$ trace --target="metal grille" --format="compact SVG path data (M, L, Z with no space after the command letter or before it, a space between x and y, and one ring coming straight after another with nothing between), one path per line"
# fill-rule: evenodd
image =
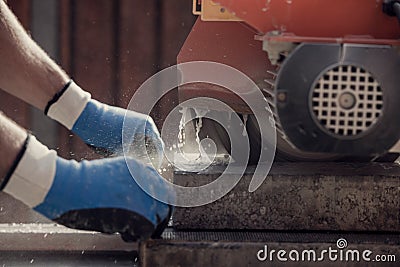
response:
M340 238L344 238L348 241L354 244L366 243L370 243L400 244L400 236L396 234L378 233L371 233L367 234L354 232L342 233L307 232L285 231L237 231L178 231L168 228L162 234L163 239L169 241L183 241L188 243L191 242L201 241L205 242L210 241L252 242L267 241L283 243L311 243L315 242L322 243L335 243Z
M312 93L312 109L318 120L321 125L334 134L342 136L354 136L360 134L370 128L377 121L381 114L383 109L383 94L380 85L370 73L356 66L343 65L334 68L325 73L320 79L316 85Z

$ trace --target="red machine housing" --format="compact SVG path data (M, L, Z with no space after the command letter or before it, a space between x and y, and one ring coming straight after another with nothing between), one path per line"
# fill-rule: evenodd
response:
M294 48L304 44L330 45L335 44L345 47L351 43L363 50L367 44L372 47L382 46L385 51L400 45L400 27L397 19L383 11L384 0L338 0L334 1L318 0L217 0L213 2L221 5L221 12L227 10L243 21L203 21L199 17L178 56L178 63L193 61L212 61L227 64L245 73L257 83L262 90L269 91L280 91L276 88L275 79L280 73L283 61L279 62L277 56L282 54L284 58L289 58L295 49L286 50L280 47L292 44ZM201 96L209 96L225 102L240 114L250 114L249 108L234 94L224 89L213 85L199 84L189 84L179 88L180 101ZM387 150L388 143L384 148L375 150L380 152ZM278 49L277 55L272 55L271 50ZM393 82L386 91L393 91ZM309 150L309 152L330 152L330 150L317 151ZM293 142L294 146L301 148L301 144ZM319 74L308 78L317 79ZM369 150L374 155L375 148ZM331 148L339 147L332 143ZM320 76L326 70L321 69ZM283 124L282 131L287 132ZM279 122L279 111L276 116ZM343 139L340 135L336 140ZM308 134L315 134L314 130ZM279 101L274 103L279 106ZM378 73L378 77L384 74Z
M267 0L263 1L253 0L220 0L216 1L242 19L261 34L266 34L272 31L278 31L284 33L290 33L302 37L312 37L343 38L347 36L368 36L375 39L398 39L400 31L396 19L388 16L382 12L383 0L337 0L333 1L319 0Z
M396 18L389 16L382 11L383 0L338 0L334 1L318 0L267 0L263 1L253 0L218 0L217 2L243 20L245 22L229 22L225 21L211 22L198 19L181 50L178 56L178 63L193 61L213 61L223 63L235 67L246 74L262 87L268 70L275 71L275 67L270 64L267 53L262 50L262 40L281 42L306 42L379 44L400 45L400 28ZM236 96L223 89L215 86L198 84L181 87L179 91L180 100L183 101L195 97L207 95L224 101L240 113L247 113L248 109Z

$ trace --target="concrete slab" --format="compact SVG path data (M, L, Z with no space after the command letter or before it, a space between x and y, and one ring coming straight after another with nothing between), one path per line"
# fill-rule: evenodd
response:
M51 223L51 221L42 216L31 209L23 203L9 195L3 192L0 192L0 224L5 223Z
M221 199L209 205L193 208L177 208L173 217L175 229L227 229L278 230L298 230L373 231L400 231L400 166L396 164L380 163L276 163L261 187L253 193L248 193L248 185L252 178L251 169L246 173L238 184L231 192ZM214 167L199 174L176 172L174 176L174 183L186 186L194 186L211 182L218 177L223 170L219 167Z
M73 230L54 224L25 224L15 223L13 224L0 224L0 266L28 266L32 267L37 266L43 267L72 266L137 266L138 258L137 252L138 248L138 243L127 243L123 242L119 235L106 235L95 232Z
M144 267L169 266L298 266L345 266L397 266L400 259L400 235L355 234L321 233L264 232L183 232L165 231L163 240L152 240L141 244L139 252L140 265ZM344 247L337 247L339 238L348 244ZM368 257L362 258L362 253L368 249L372 252ZM277 254L279 250L287 251L285 256L278 258ZM332 251L330 259L327 254L321 254L323 250ZM387 261L381 264L377 264L377 258ZM290 252L296 250L299 256L297 261L296 252ZM288 261L282 261L285 257Z
M20 267L24 266L35 267L64 267L68 266L81 267L97 267L101 266L108 267L106 266L121 267L138 267L137 262L137 254L124 252L107 252L95 253L89 252L85 253L71 252L52 252L50 251L36 252L14 251L0 252L0 266L9 267Z
M30 252L46 251L50 253L58 251L65 252L77 252L82 253L111 251L124 252L129 252L137 250L137 243L124 243L119 235L107 235L95 232L75 230L54 224L0 224L0 256L7 251L32 251Z

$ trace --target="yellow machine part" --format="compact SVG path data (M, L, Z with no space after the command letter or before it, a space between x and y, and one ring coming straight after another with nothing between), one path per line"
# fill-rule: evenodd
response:
M243 20L239 18L234 14L230 12L224 7L217 3L211 0L193 0L193 14L198 15L200 15L202 20L205 21L241 21Z

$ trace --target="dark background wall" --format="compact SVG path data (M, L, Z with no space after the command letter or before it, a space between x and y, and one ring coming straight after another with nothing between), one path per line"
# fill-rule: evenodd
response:
M163 68L176 64L176 57L195 20L195 16L191 13L192 1L188 0L8 0L9 5L22 23L32 36L67 72L82 87L92 93L92 97L109 104L126 107L136 89L148 78ZM12 97L0 91L0 109L23 126L33 131L40 141L57 150L60 155L64 157L77 159L97 157L78 139L57 124L44 117L41 112ZM170 94L152 114L159 125L162 121L162 115L177 101L176 94Z

